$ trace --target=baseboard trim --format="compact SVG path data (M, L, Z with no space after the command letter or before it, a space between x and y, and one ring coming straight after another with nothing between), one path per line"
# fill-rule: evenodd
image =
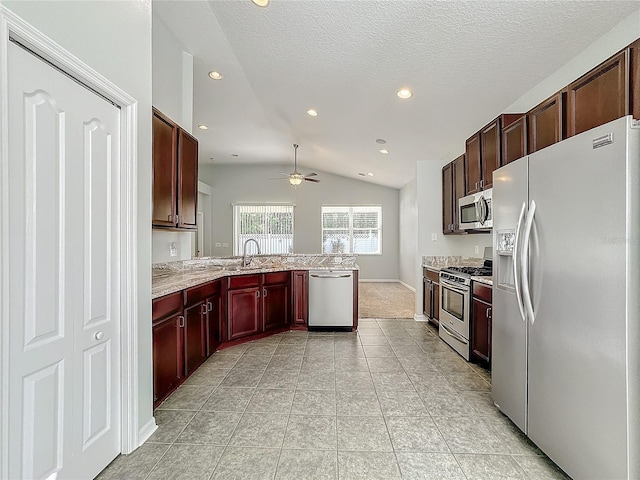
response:
M153 416L141 429L140 429L138 433L139 445L140 446L146 442L157 429L158 427Z
M359 279L359 282L368 283L397 283L401 281L398 279Z
M416 291L416 289L415 288L400 280L398 280L398 282L407 288L415 293Z
M427 322L430 320L425 315L421 314L414 314L414 320L420 322Z

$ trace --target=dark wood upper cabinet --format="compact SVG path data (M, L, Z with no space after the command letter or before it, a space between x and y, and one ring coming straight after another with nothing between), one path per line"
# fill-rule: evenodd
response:
M153 225L174 227L176 223L176 192L177 138L178 126L158 112L154 110L153 117Z
M183 130L173 121L154 108L153 113L153 213L152 226L157 227L166 227L196 230L198 186L198 140Z
M198 180L198 140L180 128L178 140L178 173L177 177L178 181L177 207L178 215L178 227L194 229L197 228L196 222L197 216Z
M462 155L453 161L445 166L442 171L442 204L443 210L442 214L443 222L443 234L460 233L458 221L458 199L465 195L465 155Z
M527 116L522 116L522 117L502 129L502 143L501 166L505 165L513 161L523 157L527 154Z
M532 109L527 113L528 133L528 153L533 153L541 149L561 141L565 138L565 124L564 93L559 92Z
M630 49L626 49L589 72L571 84L567 88L567 138L626 115L630 113L630 84L628 75L629 69Z
M442 228L443 234L453 233L454 229L453 210L453 161L442 168Z
M501 123L499 118L498 118L481 130L481 139L480 143L481 147L481 190L487 189L492 187L492 179L493 171L500 167L501 159L501 144L500 131Z
M465 172L465 184L466 186L465 195L471 194L480 191L481 171L481 136L479 131L466 141L464 170Z

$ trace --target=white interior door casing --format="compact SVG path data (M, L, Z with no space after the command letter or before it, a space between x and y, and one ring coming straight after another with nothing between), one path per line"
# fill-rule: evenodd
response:
M120 270L119 196L120 114L119 109L17 45L9 44L9 69L9 266L11 280L9 298L9 435L9 472L11 478L45 478L58 471L58 478L92 478L120 452Z

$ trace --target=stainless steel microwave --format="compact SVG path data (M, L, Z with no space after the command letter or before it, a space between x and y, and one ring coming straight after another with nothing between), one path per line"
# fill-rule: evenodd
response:
M492 228L492 189L489 189L461 198L458 203L458 218L460 229L465 230L488 230Z

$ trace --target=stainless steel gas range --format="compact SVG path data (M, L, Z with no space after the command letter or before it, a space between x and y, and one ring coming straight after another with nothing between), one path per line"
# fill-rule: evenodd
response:
M471 276L490 276L492 273L491 260L485 258L485 265L481 267L459 266L447 267L441 270L439 278L440 282L440 301L439 336L468 361L470 357L471 283Z

